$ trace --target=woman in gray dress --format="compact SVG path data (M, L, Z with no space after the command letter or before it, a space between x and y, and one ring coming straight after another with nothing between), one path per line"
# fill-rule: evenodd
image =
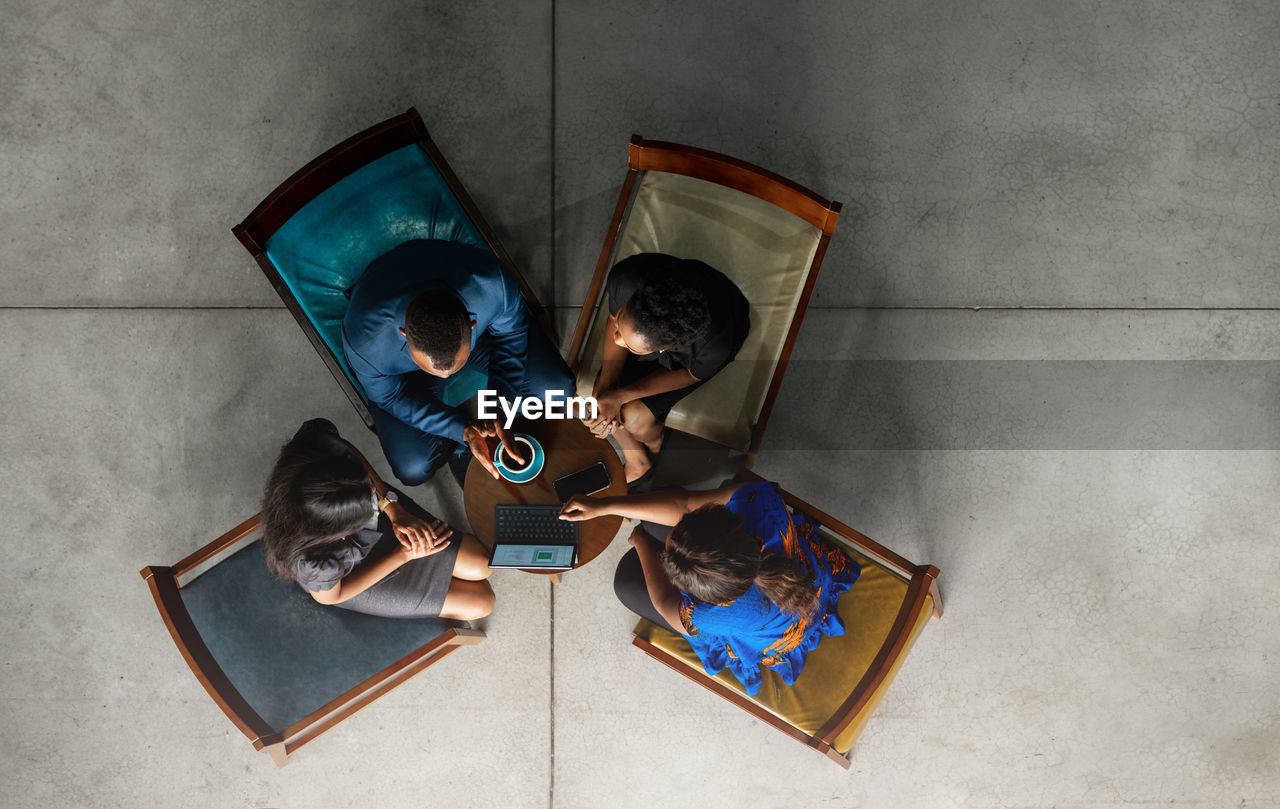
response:
M473 534L459 534L383 482L357 449L339 436L336 426L323 418L307 421L283 448L268 480L263 501L263 543L269 570L283 581L298 583L319 603L386 617L442 617L459 620L476 620L490 614L494 603L487 552Z

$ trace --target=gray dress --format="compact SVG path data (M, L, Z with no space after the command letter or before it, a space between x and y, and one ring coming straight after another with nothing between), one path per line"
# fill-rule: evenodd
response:
M455 534L446 549L430 556L409 561L358 595L334 606L363 613L387 617L434 617L440 614L448 591L461 539L461 534ZM383 513L377 513L366 526L310 555L293 567L295 581L306 590L322 591L331 589L343 578L364 565L373 564L400 546L389 519ZM305 423L293 439L303 440L324 451L355 458L350 448L339 437L336 426L324 419L314 419ZM408 511L425 520L431 516L397 489L399 501Z

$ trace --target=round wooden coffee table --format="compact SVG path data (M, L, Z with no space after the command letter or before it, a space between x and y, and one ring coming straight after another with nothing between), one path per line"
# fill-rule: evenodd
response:
M494 509L497 504L557 505L561 502L554 491L553 482L558 478L604 461L612 484L595 496L624 495L627 491L622 464L608 440L596 438L579 420L559 420L517 421L511 431L531 435L543 446L546 459L544 469L532 482L516 484L501 478L495 479L474 457L468 469L464 489L464 503L472 531L487 548L492 549L494 544ZM622 521L620 516L610 515L579 522L579 547L576 568L589 563L607 548L617 533ZM526 572L555 576L556 571L528 570ZM490 452L497 445L496 439L490 439Z

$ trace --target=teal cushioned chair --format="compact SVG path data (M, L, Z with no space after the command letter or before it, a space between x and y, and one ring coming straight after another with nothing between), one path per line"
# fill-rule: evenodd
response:
M280 582L268 573L261 545L253 536L260 522L257 515L174 566L151 566L141 570L170 634L194 674L222 710L259 750L266 749L280 767L296 749L459 647L480 642L485 634L444 619L384 619L318 604L298 587Z
M316 158L278 187L232 232L251 253L367 425L373 428L364 393L344 359L340 329L348 304L347 293L371 261L402 242L419 238L457 241L491 250L518 282L535 321L555 339L545 312L433 142L416 110L412 109L363 131ZM455 405L467 399L487 381L477 373L452 377L444 393L445 402Z

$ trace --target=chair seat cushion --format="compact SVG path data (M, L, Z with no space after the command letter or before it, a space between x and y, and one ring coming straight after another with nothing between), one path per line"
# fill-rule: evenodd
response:
M778 674L766 668L761 671L763 682L755 696L747 696L738 681L726 669L713 679L810 735L814 734L834 715L868 670L890 633L898 613L907 595L907 581L896 573L857 551L837 542L863 568L859 580L840 599L838 612L846 627L845 635L823 638L816 649L809 653L804 670L793 685L787 686ZM685 639L646 620L640 620L634 633L705 678L701 663ZM833 746L840 754L847 752L896 671L896 665L862 713L834 742ZM932 612L931 599L927 600L912 626L912 641Z
M280 582L267 571L261 542L254 542L184 585L179 592L200 636L233 685L258 714L279 732L436 638L449 627L439 619L393 619L370 616L319 604L297 586Z
M265 253L358 392L364 393L345 361L340 327L349 304L346 294L371 261L401 243L415 239L434 239L459 242L490 249L443 177L420 146L413 144L389 153L355 171L314 198L285 223L265 243Z

